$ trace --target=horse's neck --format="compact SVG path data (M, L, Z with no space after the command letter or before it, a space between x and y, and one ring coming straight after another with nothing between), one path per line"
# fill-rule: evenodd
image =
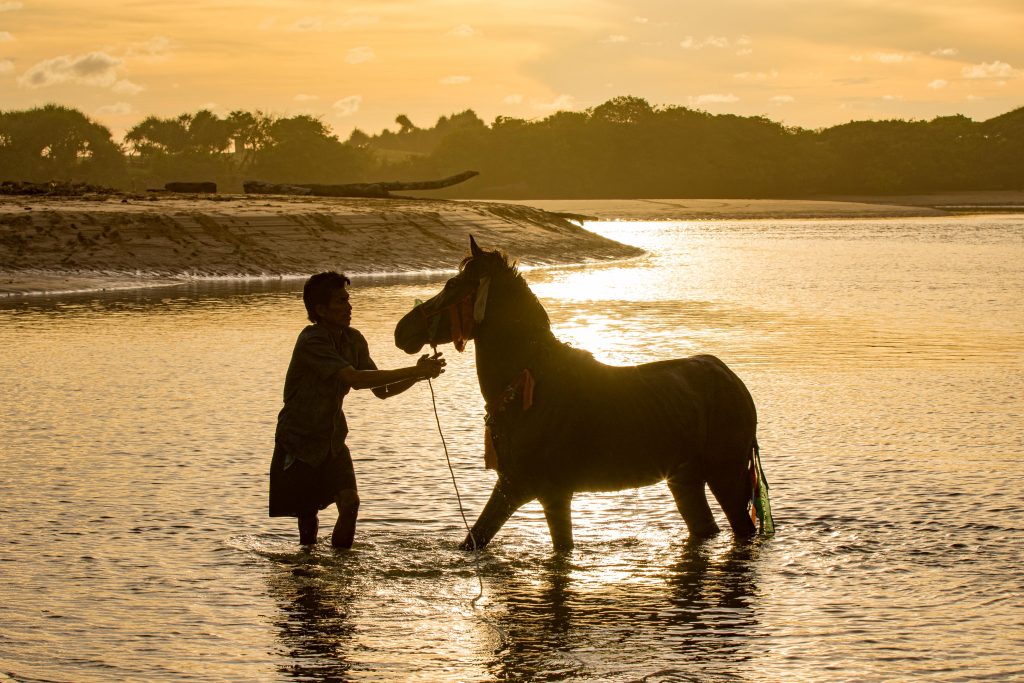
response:
M491 402L503 393L513 379L526 369L536 372L540 358L554 341L543 308L522 280L510 278L509 282L493 283L484 321L478 328L475 343L476 362L481 391L486 401Z

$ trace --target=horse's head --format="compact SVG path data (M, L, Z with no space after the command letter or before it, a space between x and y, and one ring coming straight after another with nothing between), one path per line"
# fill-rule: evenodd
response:
M410 354L417 353L427 344L434 347L441 344L452 343L458 351L463 351L467 341L474 338L476 327L483 322L486 310L490 280L500 269L509 270L506 258L498 252L481 249L470 235L470 254L461 264L458 274L447 281L441 291L425 302L418 304L398 322L394 333L396 346Z

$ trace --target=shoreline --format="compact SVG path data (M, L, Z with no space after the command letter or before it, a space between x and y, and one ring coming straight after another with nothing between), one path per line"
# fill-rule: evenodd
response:
M506 250L528 267L619 260L643 254L642 250L601 237L581 227L583 220L686 220L831 219L939 217L977 213L1024 212L1024 192L1005 191L892 197L819 197L800 199L452 200L400 197L382 199L302 197L255 195L103 195L78 197L0 196L0 299L159 287L202 281L299 279L321 270L338 269L354 277L411 274L450 270L464 257L471 232L484 247Z
M577 199L501 200L510 204L534 206L549 211L584 215L599 220L715 220L900 218L935 217L991 213L1024 213L1024 191L986 191L982 192L957 192L923 195L879 196L821 196L780 199Z

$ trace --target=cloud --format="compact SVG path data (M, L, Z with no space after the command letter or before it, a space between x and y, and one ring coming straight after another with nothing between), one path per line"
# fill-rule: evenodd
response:
M722 103L733 103L739 101L740 98L731 93L727 94L714 93L710 93L688 98L691 105L717 104Z
M965 78L974 79L1001 78L1010 78L1016 76L1016 71L1009 64L1000 61L996 61L991 63L985 63L963 67L961 73Z
M857 77L848 77L832 79L835 83L846 86L864 85L876 82L879 79L863 76L859 76Z
M565 94L560 94L549 102L534 102L532 106L536 109L550 111L555 111L574 110L577 106L573 96Z
M28 69L18 81L22 86L35 89L68 82L78 84L102 87L111 87L117 83L116 69L123 64L122 60L101 52L94 52L86 55L74 57L66 55L39 62Z
M358 111L362 102L362 96L358 95L351 95L335 101L332 106L337 112L338 116L350 116Z
M376 54L370 47L364 46L360 46L351 49L346 53L345 62L351 64L359 64L369 62L376 59Z
M904 101L905 99L903 96L899 95L886 94L881 97L882 100L887 101Z
M159 61L161 58L166 57L167 53L178 46L171 39L165 36L155 36L148 41L130 44L125 52L125 57L134 57L138 56L152 58L152 61Z
M935 56L950 57L955 56L959 53L958 49L954 48L941 48L933 50L928 54Z
M5 31L0 31L0 42L9 42L15 40L14 36L10 33Z
M625 43L629 41L629 39L626 35L616 34L614 35L610 35L605 38L603 42L611 44L620 43Z
M137 84L126 79L121 79L114 83L111 88L117 94L135 95L145 90L144 86Z
M631 20L635 23L640 24L647 24L650 20L646 17L640 16L636 16Z
M709 36L700 40L696 39L692 36L688 36L678 43L682 49L701 49L706 47L721 48L725 48L729 46L730 42L728 38L719 36Z
M879 52L871 55L871 59L880 63L887 64L899 64L910 60L910 56L900 53L885 53Z
M0 74L5 74L13 72L14 68L14 61L7 59L0 59Z
M467 83L471 81L470 76L460 75L452 75L440 79L439 83L443 85L459 85Z
M733 78L743 81L764 81L777 78L779 74L778 70L772 69L771 71L765 72L742 72L733 74Z
M849 56L850 61L861 63L867 60L885 64L897 64L906 62L911 60L910 56L902 53L880 52L876 52L866 56L861 54L854 54Z
M777 105L781 105L791 103L795 101L794 97L787 95L778 95L770 98L770 103Z
M124 116L134 114L134 109L130 103L120 101L113 104L101 106L96 111L97 114L104 115L111 115Z
M972 94L968 94L966 98L967 101L981 101L985 99L984 97Z
M0 12L14 11L19 10L23 8L23 3L15 1L10 1L6 2L0 2Z
M468 38L479 34L479 31L467 24L460 24L446 33L449 35L461 38Z
M261 20L257 26L257 29L261 31L269 31L276 25L277 21L277 16L270 16Z
M514 105L518 105L522 103L524 99L521 94L511 94L503 98L502 102L506 104Z
M319 100L319 96L305 94L299 93L292 99L297 102L309 102Z
M927 87L930 89L936 90L944 88L948 85L948 81L941 79L936 79L927 84Z
M323 30L323 24L322 20L316 17L305 17L298 20L291 25L288 30L295 32L318 32Z

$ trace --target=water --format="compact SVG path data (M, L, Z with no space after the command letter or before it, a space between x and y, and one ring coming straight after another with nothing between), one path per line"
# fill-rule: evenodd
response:
M335 554L323 540L313 553L299 553L291 520L266 518L266 478L284 371L304 315L296 284L226 284L0 303L0 516L0 676L29 681L212 680L604 680L771 681L1008 680L1024 677L1024 360L1024 218L982 216L868 221L743 221L592 224L591 229L649 250L650 256L624 263L527 271L560 336L610 362L627 364L710 351L743 376L760 409L759 435L778 528L776 537L737 547L727 534L692 548L666 487L577 496L574 503L576 550L568 557L553 556L539 505L523 508L479 558L455 549L464 532L425 384L386 402L356 391L346 401L362 504L356 550ZM482 410L471 356L448 348L449 370L435 385L439 413L470 522L487 497L495 475L482 468ZM410 362L389 340L394 322L414 301L438 290L442 277L357 281L354 317L382 368Z

